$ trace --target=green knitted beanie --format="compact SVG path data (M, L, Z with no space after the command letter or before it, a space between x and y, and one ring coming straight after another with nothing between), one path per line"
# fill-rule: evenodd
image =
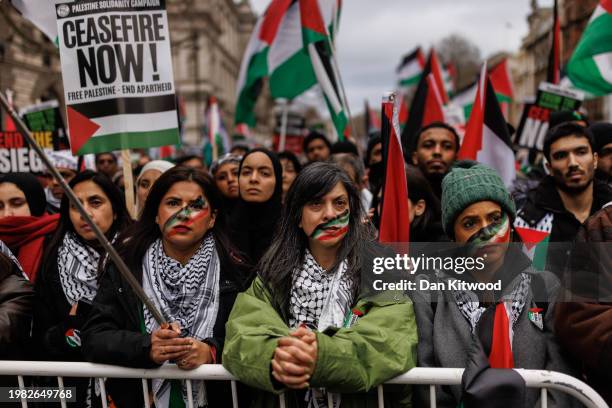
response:
M463 210L472 204L483 201L493 201L499 204L513 221L516 215L516 210L514 202L500 177L496 171L485 165L473 161L466 160L456 162L442 182L442 200L441 198L443 228L449 237L453 237L454 223L456 219Z

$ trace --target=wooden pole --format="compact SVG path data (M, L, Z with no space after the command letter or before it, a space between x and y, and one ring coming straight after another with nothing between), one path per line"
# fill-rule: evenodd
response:
M129 214L132 219L136 219L135 198L134 191L134 187L133 174L131 164L131 153L130 149L123 149L121 152L125 191L126 204Z

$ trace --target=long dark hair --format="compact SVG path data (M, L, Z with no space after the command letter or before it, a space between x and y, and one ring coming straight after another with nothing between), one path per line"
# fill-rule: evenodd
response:
M314 200L320 199L327 194L339 183L343 185L348 195L350 212L348 231L341 243L332 272L345 258L348 262L350 275L353 281L353 291L355 295L360 282L361 255L364 244L373 239L373 232L370 226L362 222L362 208L359 194L345 171L336 164L320 162L307 165L298 175L287 193L286 202L281 216L276 234L270 247L261 260L258 266L259 274L265 285L270 289L282 308L286 307L292 282L292 274L295 269L301 267L306 249L308 245L308 238L299 226L301 219L303 207Z
M190 181L199 185L211 207L211 211L216 214L215 223L212 232L216 242L216 246L221 260L232 259L228 257L232 253L230 244L225 234L225 218L221 214L223 199L211 176L201 170L183 166L177 166L163 173L153 184L145 202L140 219L125 231L118 239L117 251L134 275L141 280L142 270L142 259L148 249L157 239L161 238L161 232L159 226L155 221L162 199L174 184L184 181Z
M79 184L87 181L91 181L101 188L110 201L115 219L109 230L105 234L107 238L112 239L116 234L120 233L132 223L122 196L120 192L108 177L102 174L89 170L78 174L70 181L69 186L73 189ZM60 215L58 226L45 252L45 260L52 260L61 244L66 233L75 231L74 227L70 218L70 202L67 195L64 194L61 201L59 213ZM78 239L98 250L101 250L101 246L96 241L87 243L77 235ZM44 262L44 266L51 263Z

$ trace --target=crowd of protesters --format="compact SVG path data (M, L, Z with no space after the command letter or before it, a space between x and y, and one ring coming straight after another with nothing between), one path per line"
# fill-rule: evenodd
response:
M469 367L483 354L491 368L549 369L572 375L588 383L612 403L612 308L607 291L608 303L585 295L571 302L557 302L566 279L576 279L576 270L585 269L597 281L612 282L610 254L549 250L543 271L534 267L532 259L515 246L498 246L490 253L482 270L461 276L467 282L504 281L504 290L420 290L395 293L390 297L369 291L362 282L370 279L373 257L392 256L392 249L376 242L385 181L384 145L380 134L371 134L363 153L350 141L331 143L325 134L313 131L303 139L303 156L238 145L208 166L199 155L185 155L172 161L143 159L134 174L136 203L133 220L125 204L123 172L114 153L96 154L96 170L79 171L78 159L57 151L49 158L168 323L161 326L127 282L57 181L47 175L12 173L0 175L0 359L11 360L81 361L151 369L170 362L187 371L205 364L221 364L240 380L240 405L273 408L284 391L287 407L364 407L376 405L376 387L414 367ZM557 116L544 141L543 163L521 173L510 190L495 171L479 163L457 160L461 140L454 127L438 121L420 129L405 156L411 243L504 244L522 241L515 228L527 228L548 233L548 242L606 243L612 240L612 123L591 124L571 113ZM189 389L179 380L152 380L149 388L157 408L184 407ZM107 392L114 407L136 407L144 405L139 380L107 379ZM429 388L385 385L386 403L392 406L429 406ZM204 382L194 382L190 392L197 407L231 406L230 384L205 387ZM78 407L101 407L98 387L89 379L66 379L66 385L76 387ZM437 387L437 407L454 407L468 403L470 384ZM508 406L538 407L539 392L518 389L505 395ZM551 393L550 407L581 406L560 393ZM443 283L458 276L441 273L417 277L430 283ZM44 379L33 378L33 384L47 385ZM511 299L511 310L506 317L506 299ZM12 379L3 378L1 385L13 385Z

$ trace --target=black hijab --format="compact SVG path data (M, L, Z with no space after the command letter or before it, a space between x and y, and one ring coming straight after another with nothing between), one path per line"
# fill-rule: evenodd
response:
M270 245L276 226L281 214L282 182L282 167L276 154L264 148L257 148L250 151L241 159L239 170L239 178L245 160L250 155L257 152L263 153L270 159L274 171L275 181L274 191L270 199L261 203L247 202L240 197L235 205L230 218L231 239L240 252L248 258L253 267L261 258Z
M0 184L6 182L15 184L24 194L32 216L38 217L43 215L47 204L44 190L36 177L29 173L20 173L16 172L14 173L9 173L0 175Z

